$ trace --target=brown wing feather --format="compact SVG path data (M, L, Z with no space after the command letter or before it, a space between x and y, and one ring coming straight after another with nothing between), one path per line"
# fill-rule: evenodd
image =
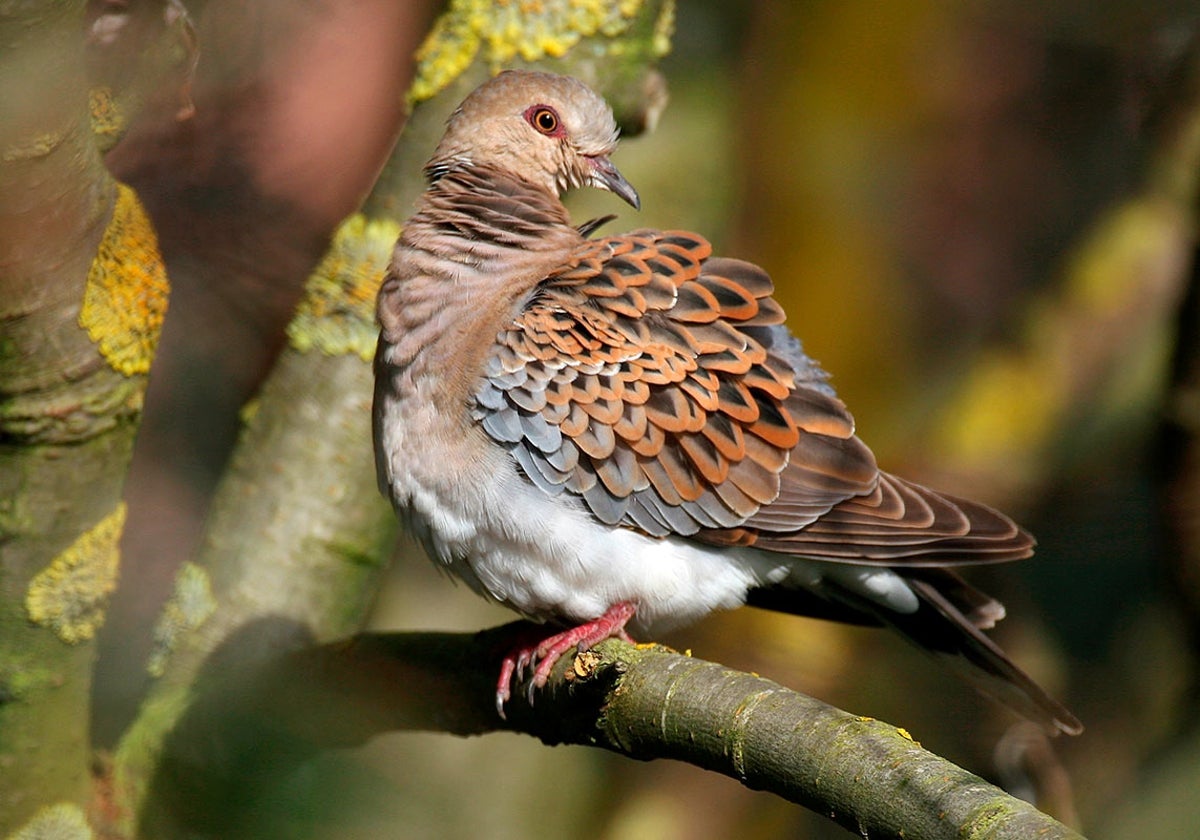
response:
M945 495L881 471L878 484L872 493L842 501L807 527L787 530L787 522L772 515L773 504L749 519L744 527L752 529L754 539L743 539L742 543L778 552L846 562L915 566L1004 562L1030 557L1035 540L1006 516L982 504Z
M492 438L510 445L527 476L549 493L573 492L602 521L636 528L657 536L733 528L781 497L781 475L790 470L791 509L811 521L843 499L869 491L875 475L874 463L864 446L852 453L866 460L839 482L821 471L847 455L840 451L816 460L809 472L788 466L793 450L820 449L827 438L838 451L852 432L852 420L835 397L798 394L792 362L772 349L770 330L784 320L765 272L738 260L710 258L711 246L691 233L645 231L584 242L572 261L540 284L511 326L499 335L477 398L477 415Z
M643 231L583 242L571 261L540 283L512 324L499 335L477 396L477 415L492 438L509 445L529 479L551 494L572 493L601 521L636 528L654 536L689 535L716 545L750 545L774 551L842 562L929 565L1010 560L1029 555L1033 540L1002 515L983 506L944 496L879 471L871 451L855 436L853 418L784 328L769 276L756 266L739 260L712 257L710 243L692 233Z

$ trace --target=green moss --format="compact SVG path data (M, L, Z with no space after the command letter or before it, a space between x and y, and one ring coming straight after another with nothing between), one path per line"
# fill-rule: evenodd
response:
M1013 816L1012 800L1005 796L998 796L974 809L965 823L965 830L962 836L963 840L979 840L993 836L996 831Z
M153 631L153 648L147 663L147 670L152 676L159 677L164 673L167 661L183 636L199 628L216 611L217 602L213 596L208 571L196 564L187 561L180 569L176 577L173 595L166 604Z
M186 687L181 686L157 695L142 705L136 723L127 730L114 754L113 767L114 794L120 812L131 819L140 812L145 793L162 748L166 733L170 731L188 708L190 695ZM126 835L133 836L132 826L127 826Z
M54 671L40 666L34 659L16 659L0 662L0 705L10 702L20 702L32 693L55 684L57 677Z
M366 362L373 358L377 336L374 314L375 299L400 229L399 223L385 219L370 220L357 212L345 220L339 227L325 256L307 281L305 295L287 329L290 344L302 353L314 349L329 355L357 354Z
M23 139L0 151L0 161L7 163L46 157L58 147L64 140L66 136L61 132L52 131L39 133Z
M239 411L238 415L239 419L243 426L249 426L257 416L261 405L261 399L256 396L247 401Z
M25 492L26 478L23 460L8 459L4 470L0 472L0 542L27 532L33 523L28 498ZM0 419L4 412L0 411Z
M327 549L351 565L369 569L377 569L385 565L386 557L380 554L377 547L351 543L346 541L329 543Z

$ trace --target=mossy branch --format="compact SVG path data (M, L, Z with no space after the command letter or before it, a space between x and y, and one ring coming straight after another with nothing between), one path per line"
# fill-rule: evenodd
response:
M299 349L293 345L284 351L254 404L246 409L247 423L229 468L216 493L199 556L181 568L174 593L157 625L150 669L158 679L139 716L120 743L115 768L116 789L125 817L132 817L142 799L146 779L153 773L161 742L190 701L194 678L218 649L239 662L252 663L281 650L344 637L362 627L395 535L395 518L375 486L370 440L371 370L358 353ZM246 643L240 648L222 647L235 634ZM250 624L259 628L253 636L238 634Z
M246 815L229 810L230 801L260 802L241 787L251 780L276 785L319 750L357 745L382 732L421 729L468 736L506 729L531 735L547 743L597 746L640 760L673 758L730 776L753 789L767 791L807 807L866 837L877 838L1080 838L1078 834L1025 803L922 748L908 733L880 721L851 715L767 680L653 646L632 646L615 640L561 661L547 687L528 704L522 691L509 703L507 721L494 710L494 682L501 654L524 628L518 623L472 635L431 633L360 635L351 641L311 647L251 668L209 674L195 703L173 732L157 774L142 828L158 837L198 832L216 837L236 832ZM238 763L219 760L224 755L241 757Z
M80 38L84 2L0 4L0 334L0 768L0 835L88 837L84 811L91 798L89 725L95 636L116 581L125 508L121 499L150 366L166 306L167 283L154 232L133 190L115 183L103 166L92 128L87 98L88 81Z

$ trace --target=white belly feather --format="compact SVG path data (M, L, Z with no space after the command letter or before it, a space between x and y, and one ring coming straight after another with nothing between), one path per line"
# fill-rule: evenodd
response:
M551 497L520 474L514 457L474 428L466 433L438 417L435 402L417 385L403 397L384 396L389 421L380 432L385 472L396 508L431 556L479 593L505 604L530 619L580 623L600 616L615 603L631 600L638 608L631 626L635 633L652 634L694 621L712 611L742 606L749 588L784 582L799 587L815 587L826 577L901 613L917 609L916 597L899 576L886 568L830 563L749 548L708 546L682 538L655 538L599 522L569 493Z
M782 580L795 570L796 560L756 550L707 547L681 538L658 539L600 523L568 494L552 498L520 475L514 459L500 447L481 438L482 446L469 447L478 458L468 464L448 463L433 453L451 451L429 434L436 428L433 405L416 397L391 401L386 409L393 420L382 431L386 476L401 513L435 560L447 566L474 589L534 619L582 622L603 614L614 603L631 600L639 607L633 627L642 634L690 622L714 610L742 605L749 587ZM459 452L465 448L461 438L454 446Z

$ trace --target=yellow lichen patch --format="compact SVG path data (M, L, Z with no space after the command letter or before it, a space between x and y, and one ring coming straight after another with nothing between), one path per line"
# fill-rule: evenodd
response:
M400 228L396 222L385 219L369 220L361 214L353 214L340 225L325 256L307 281L305 295L286 331L293 347L303 353L315 348L329 355L357 354L367 362L373 358L377 336L374 317L375 299Z
M135 192L119 183L116 205L89 272L79 322L113 369L127 376L148 373L167 309L168 285L165 268L159 253L156 234Z
M975 464L1016 459L1029 452L1034 444L1043 439L1062 406L1062 396L1056 387L1058 381L1057 372L1044 365L1040 366L1025 354L994 353L979 360L959 398L947 409L939 435L939 451L948 452L960 462Z
M677 651L667 645L656 642L638 642L633 645L636 650L655 650L668 653L677 653Z
M561 56L583 38L599 35L614 38L625 31L643 6L643 0L473 0L451 0L448 10L439 19L417 53L418 71L409 93L410 105L434 96L462 73L479 54L494 70L518 57L526 61ZM674 5L668 1L657 23L652 49L658 54L666 54Z
M431 98L455 79L471 64L480 47L479 30L488 17L487 4L460 0L456 0L447 11L437 20L416 54L418 63L417 72L408 92L409 105Z
M162 676L169 656L184 635L199 628L216 610L216 602L213 596L209 576L204 568L188 561L180 569L176 577L173 595L166 604L153 631L154 647L147 663L147 669L152 676Z
M11 162L34 159L47 156L63 142L65 134L55 131L36 134L4 149L0 155L0 161Z
M93 133L104 147L110 146L122 133L126 126L126 119L109 86L97 86L89 90L89 111Z
M103 609L108 596L115 587L119 564L118 545L126 517L126 506L122 501L114 511L77 539L30 582L25 601L27 615L32 622L52 629L65 642L73 644L92 638L104 619Z
M238 413L238 418L242 425L249 425L258 414L261 405L261 401L257 396L247 401L241 408Z
M1175 280L1185 268L1183 254L1190 254L1190 249L1182 243L1190 240L1191 223L1174 202L1151 198L1128 201L1114 208L1100 218L1088 236L1073 252L1067 264L1066 302L1074 308L1103 317L1121 317L1140 302L1134 298L1146 296L1149 291L1161 295L1157 288L1167 283L1169 292L1176 286ZM1151 285L1146 278L1164 278Z
M657 57L663 57L671 51L671 43L675 27L675 6L673 0L669 0L664 4L659 16L655 23L651 48L652 54Z
M83 811L74 803L62 802L41 808L29 822L8 836L8 840L91 840L94 836Z

